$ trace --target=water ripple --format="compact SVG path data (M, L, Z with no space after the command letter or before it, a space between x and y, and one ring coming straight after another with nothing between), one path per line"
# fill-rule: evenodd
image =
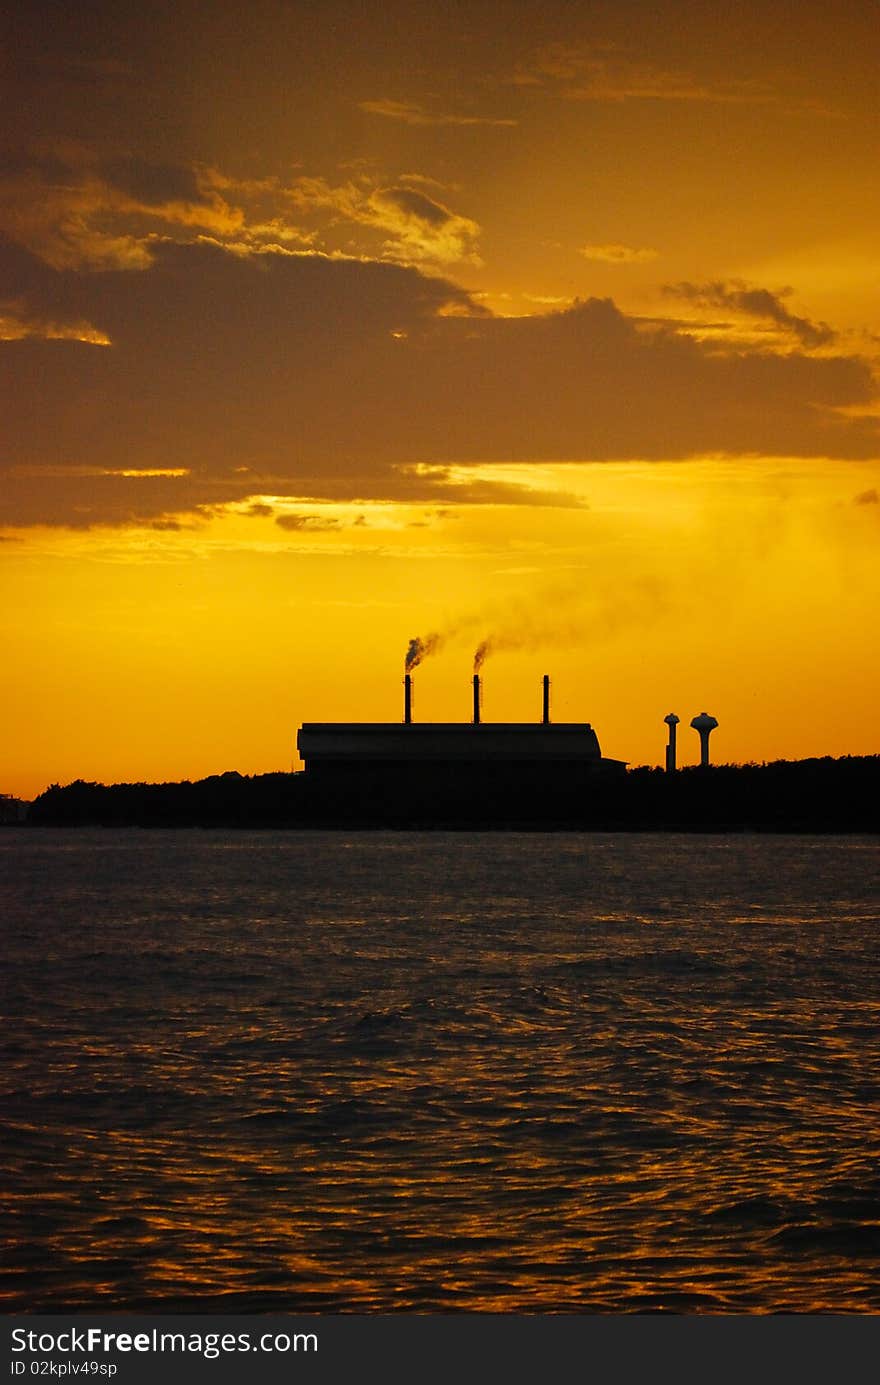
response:
M0 892L7 959L3 1131L11 1167L1 1197L7 1231L4 1285L9 1308L45 1311L102 1307L183 1311L877 1312L880 1308L880 1135L876 1121L880 1048L880 973L877 948L880 848L876 839L620 836L614 835L30 832L0 834Z

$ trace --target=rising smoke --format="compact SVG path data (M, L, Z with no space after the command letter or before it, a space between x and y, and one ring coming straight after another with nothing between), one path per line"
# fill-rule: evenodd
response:
M409 642L404 669L408 673L447 644L489 625L490 633L478 642L473 657L473 671L478 674L489 656L504 652L530 652L551 646L575 648L588 641L594 645L626 631L667 621L673 604L686 605L686 593L680 593L676 604L668 580L635 576L624 584L612 576L601 582L594 577L589 590L566 581L544 587L494 610L483 610L459 616L441 630Z
M445 636L436 631L422 639L417 637L410 640L405 659L405 672L410 673L429 655L437 651L445 640Z

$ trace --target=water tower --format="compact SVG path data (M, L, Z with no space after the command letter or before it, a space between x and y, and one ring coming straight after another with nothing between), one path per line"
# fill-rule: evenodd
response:
M676 728L679 723L679 719L676 714L670 713L663 719L669 728L668 739L668 743L666 747L666 772L672 772L676 770Z
M718 721L704 711L692 719L690 725L699 733L701 746L701 766L706 768L709 764L709 734L718 726Z

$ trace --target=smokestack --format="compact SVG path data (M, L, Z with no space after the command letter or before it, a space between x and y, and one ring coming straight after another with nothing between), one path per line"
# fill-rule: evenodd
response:
M404 723L409 726L412 721L412 680L411 675L407 673L404 679Z
M543 691L542 714L542 722L545 726L550 724L550 680L549 675L544 674L542 682Z
M679 723L679 719L676 714L670 713L663 719L669 729L668 742L666 749L666 772L674 772L676 769L676 728Z
M701 749L701 767L709 767L709 738L711 731L718 726L717 719L702 711L698 716L693 718L690 724L692 728L697 730L700 737Z
M473 725L479 725L481 720L481 684L480 675L476 673L473 676Z

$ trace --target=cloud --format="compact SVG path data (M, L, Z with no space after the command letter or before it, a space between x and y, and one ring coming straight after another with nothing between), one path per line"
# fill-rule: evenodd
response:
M430 188L437 192L445 194L452 190L460 190L459 184L444 183L430 176L418 173L402 173L396 179L397 184L404 187L414 186L418 189Z
M29 315L15 299L5 303L0 303L0 341L19 341L31 337L47 340L69 340L91 345L110 346L110 338L85 320L61 322L49 317L34 317Z
M517 119L462 114L430 112L418 103L384 99L361 101L358 107L365 112L414 126L465 127L482 126L509 127L518 125Z
M292 513L284 513L276 516L275 523L281 528L287 531L300 531L321 532L341 528L341 522L338 518L314 514Z
M524 471L521 479L502 475L487 477L485 473L477 475L471 468L420 463L413 465L401 465L396 469L401 480L411 480L423 495L426 488L436 488L460 504L495 505L527 505L531 508L576 509L590 509L589 503L573 492L542 488ZM437 515L443 517L443 511L436 511Z
M526 301L539 304L546 308L557 308L570 306L575 299L570 295L551 295L547 294L541 295L527 293L522 295Z
M229 204L211 184L210 176L190 167L155 163L129 156L103 161L94 151L69 141L55 141L52 145L28 151L8 151L0 159L0 231L57 268L145 268L151 261L151 237L174 228L227 236L240 231L244 219L241 210Z
M100 165L100 171L108 186L124 193L141 206L156 208L178 205L214 207L214 199L208 190L202 186L199 176L194 168L180 165L152 163L136 156L127 156L106 161Z
M386 237L379 248L383 257L409 264L423 264L441 266L464 262L480 264L476 249L480 228L476 222L453 212L437 200L409 186L367 187L355 182L334 186L321 177L302 177L291 186L286 195L299 212L321 212L350 223L375 229Z
M657 258L658 252L650 248L637 248L618 243L609 243L605 244L588 244L580 247L579 253L589 260L613 264L643 263Z
M875 487L860 493L854 497L854 503L861 505L875 505L880 503L880 495Z
M363 174L337 186L320 177L298 176L287 186L278 178L236 179L209 167L151 161L128 154L105 158L92 148L68 140L0 153L0 232L57 269L144 270L152 263L159 241L187 242L209 237L241 253L257 253L269 247L367 256L437 269L460 263L479 265L479 224L446 206L435 194L442 189L427 178L410 173L386 186Z
M568 100L619 103L636 100L640 101L759 105L775 102L775 94L765 83L754 80L728 79L705 82L689 72L671 69L636 57L614 44L561 42L544 46L531 63L517 70L511 79L514 84L527 87L542 87Z
M242 255L209 241L183 245L159 240L144 271L52 269L20 248L0 242L0 301L15 296L31 322L89 323L112 343L99 351L77 340L30 337L0 344L0 398L4 420L0 522L93 525L208 514L230 502L291 497L300 515L313 500L572 504L511 483L510 466L522 462L687 458L714 454L862 458L880 455L877 419L866 412L878 392L868 364L857 356L749 349L721 353L669 325L647 328L604 298L522 318L493 318L450 280L401 264L276 251ZM471 487L461 485L462 467L507 462L497 486L486 481L485 465ZM394 213L444 228L442 213L397 200Z
M795 336L805 348L813 348L829 345L835 341L837 334L825 323L814 323L809 319L791 314L781 299L792 291L785 289L776 293L761 287L751 286L738 280L697 284L683 282L664 286L663 293L692 303L701 308L727 309L744 316L770 322Z
M375 212L378 224L392 233L393 241L386 243L386 249L409 261L448 264L463 262L481 263L475 249L481 228L475 221L452 213L446 207L421 193L406 187L392 187L378 190L369 200L371 210Z

